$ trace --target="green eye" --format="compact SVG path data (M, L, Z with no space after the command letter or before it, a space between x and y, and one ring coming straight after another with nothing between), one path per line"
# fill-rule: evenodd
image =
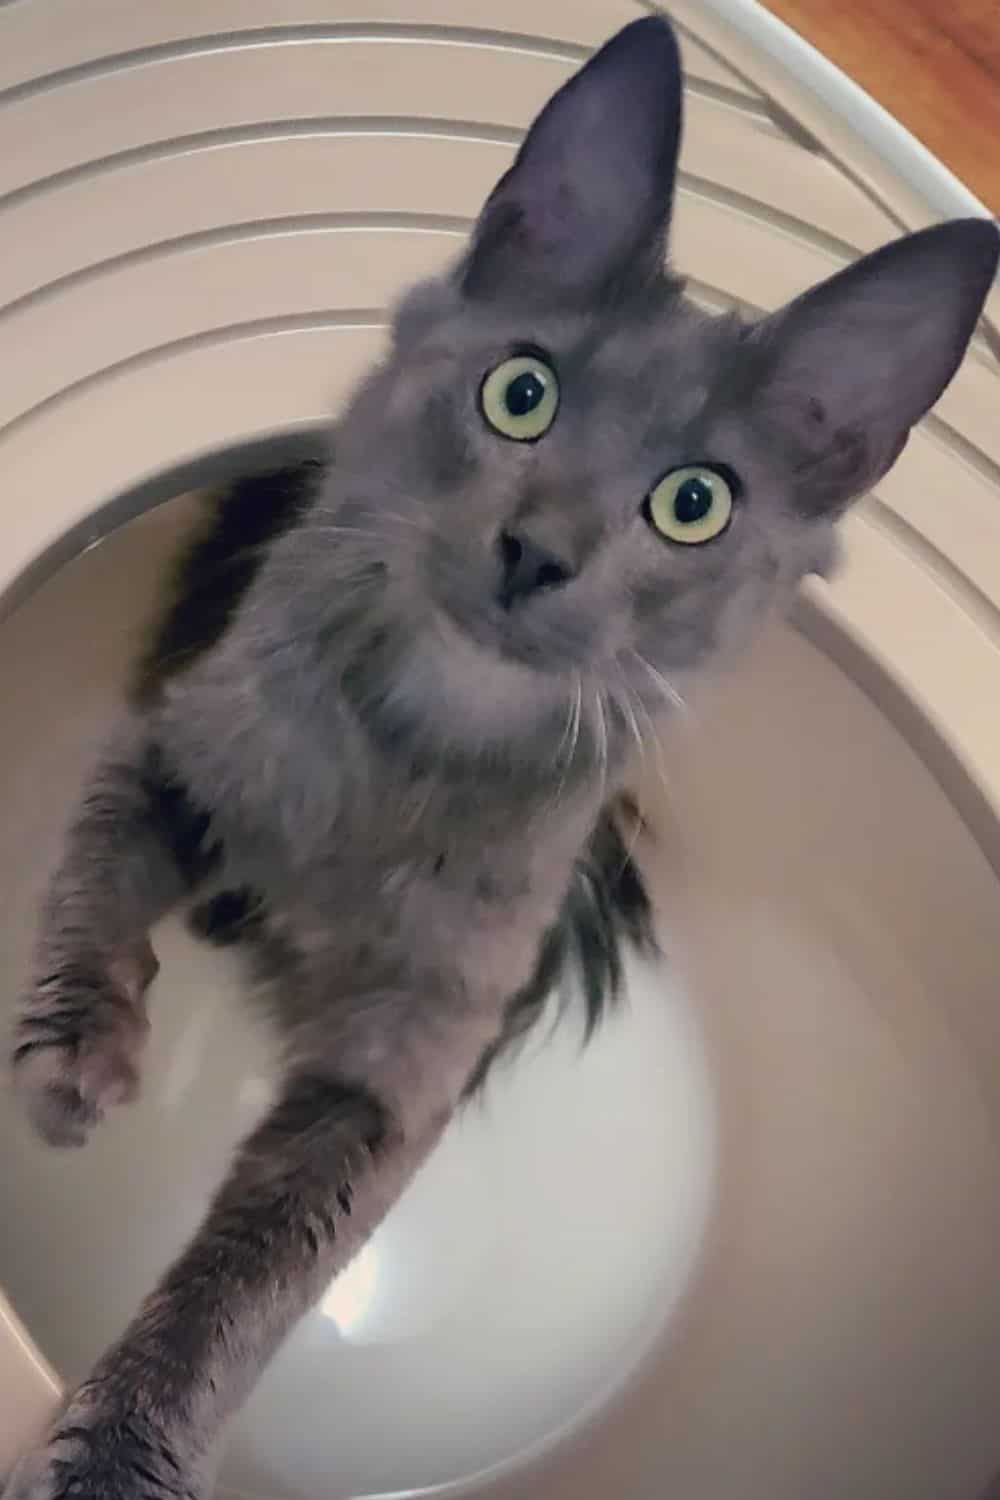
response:
M480 392L481 407L486 420L496 431L513 440L524 442L536 440L548 430L555 418L559 402L559 387L555 372L545 359L537 354L527 352L507 358L484 378Z
M718 470L701 465L677 468L660 480L647 497L645 509L647 518L656 531L671 542L686 545L698 545L712 540L724 531L730 520L733 507L733 484Z

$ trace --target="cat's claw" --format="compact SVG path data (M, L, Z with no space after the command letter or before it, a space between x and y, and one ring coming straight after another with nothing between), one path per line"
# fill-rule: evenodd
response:
M146 941L96 975L91 967L66 965L25 1001L16 1025L12 1061L15 1086L33 1127L48 1144L63 1147L84 1145L91 1129L102 1120L108 1108L133 1100L139 1089L139 1058L149 1027L143 996L159 967L150 945Z

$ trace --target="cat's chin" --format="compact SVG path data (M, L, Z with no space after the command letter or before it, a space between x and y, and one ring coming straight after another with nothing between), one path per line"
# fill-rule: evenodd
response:
M372 736L395 756L406 755L413 763L442 762L486 768L532 770L549 775L558 758L575 690L573 675L541 671L477 642L451 622L438 619L434 629L416 632L392 653L392 664L375 692L370 678L354 705Z
M556 691L563 690L584 667L584 658L592 642L578 632L555 627L553 622L536 619L529 623L498 608L491 611L478 606L466 613L452 602L438 609L438 627L449 652L461 653L471 648L477 655L479 671L490 670L497 664L529 672L533 676L556 684Z
M545 733L566 690L555 673L541 673L536 667L451 630L446 644L431 640L415 640L409 654L408 677L399 687L425 720L426 728L441 742L466 747L477 755L508 751L518 757L546 737Z

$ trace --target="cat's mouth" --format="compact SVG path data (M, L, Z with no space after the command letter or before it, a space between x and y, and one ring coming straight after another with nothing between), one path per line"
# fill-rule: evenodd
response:
M573 622L571 613L560 600L560 608L541 600L519 611L509 611L491 604L468 607L458 600L439 605L441 618L464 639L485 654L551 676L565 675L569 671L578 671L586 665L593 648L592 634Z

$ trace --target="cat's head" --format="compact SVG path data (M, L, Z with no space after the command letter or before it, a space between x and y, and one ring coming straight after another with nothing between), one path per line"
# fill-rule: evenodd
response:
M398 310L392 354L361 389L337 431L337 471L315 517L337 546L347 598L358 601L349 688L377 731L434 750L555 766L576 746L579 757L596 759L671 703L718 654L746 641L763 614L827 557L836 518L883 475L960 363L997 266L998 235L988 221L963 220L908 237L869 256L757 324L709 314L690 304L664 262L681 130L681 76L675 39L666 22L649 17L618 33L546 106L481 213L466 254L450 276L415 289ZM316 536L316 570L322 572L325 543Z

